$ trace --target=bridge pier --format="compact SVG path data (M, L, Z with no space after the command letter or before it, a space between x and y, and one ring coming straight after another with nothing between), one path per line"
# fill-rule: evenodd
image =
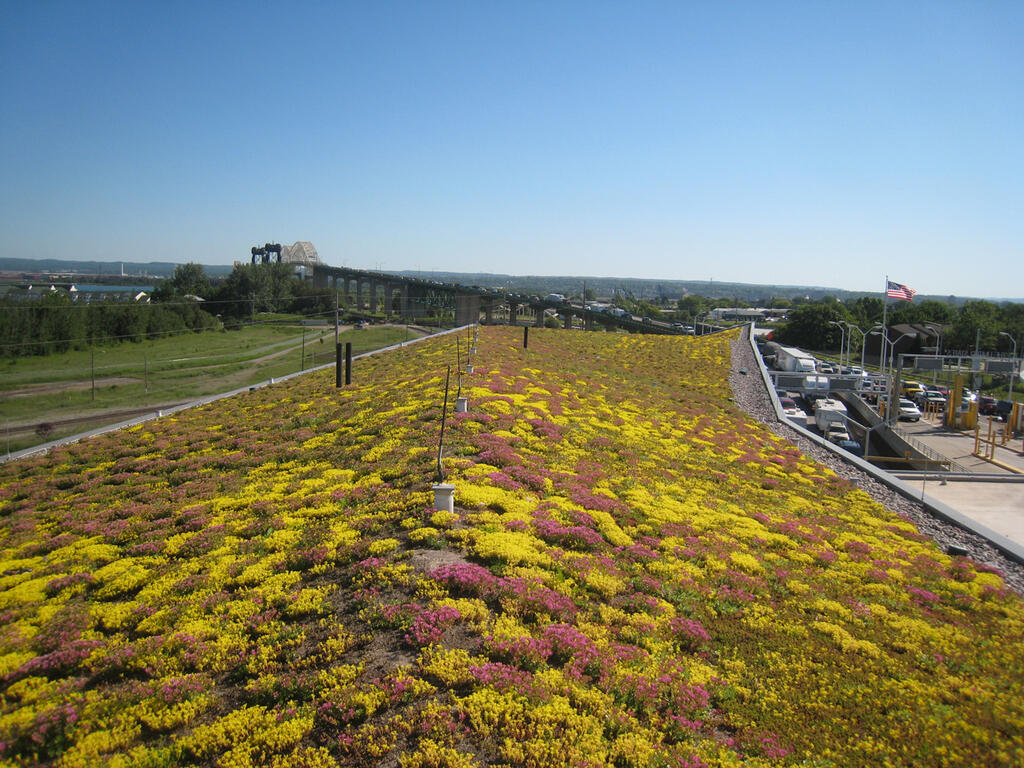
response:
M456 294L455 321L455 325L460 326L474 324L479 321L480 305L480 297L477 295L465 294Z
M400 313L402 317L408 319L411 313L410 311L409 288L407 283L404 282L399 284L400 298Z

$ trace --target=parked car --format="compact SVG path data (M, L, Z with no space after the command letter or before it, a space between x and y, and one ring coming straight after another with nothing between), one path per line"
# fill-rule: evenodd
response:
M1012 401L1004 400L999 400L996 405L995 410L995 416L1001 421L1006 421L1009 417L1012 411L1014 403Z
M914 402L905 398L899 398L898 419L900 420L919 421L922 415L921 411Z

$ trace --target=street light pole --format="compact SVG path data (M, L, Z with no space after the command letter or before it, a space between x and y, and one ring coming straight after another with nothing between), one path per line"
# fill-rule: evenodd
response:
M1013 379L1016 372L1015 370L1011 370L1008 376L1009 380L1008 395L1008 399L1012 404L1013 398ZM1015 363L1017 356L1017 348L1016 339L1011 335L1009 333L1000 331L999 335L1005 336L1010 339L1010 340L1013 345L1013 351L1012 355Z
M908 332L903 334L894 341L890 343L890 370L895 367L895 345L904 338L908 336L917 336L916 332Z
M886 334L879 330L872 329L867 335L879 335L881 340L879 362L879 371L884 377L886 373L886 362L888 354L887 349L888 339ZM875 328L879 328L882 326L875 326Z
M899 361L899 368L896 367L895 356L895 345L904 338L908 336L918 336L913 332L909 332L903 334L890 344L890 370L895 370L895 375L890 376L890 409L887 411L886 420L891 422L894 410L898 415L899 406L899 402L901 395L900 389L901 385L903 358L902 352ZM891 407L895 402L895 408Z
M865 362L864 358L865 346L865 333L856 325L847 321L842 321L847 327L850 330L856 329L862 335L862 344L861 369L863 373L864 367ZM851 332L849 341L848 339L847 356L849 362L849 350L852 343L852 332Z
M895 341L890 343L890 368L895 367L895 345L904 338L910 336L917 336L917 332L907 332L898 337Z

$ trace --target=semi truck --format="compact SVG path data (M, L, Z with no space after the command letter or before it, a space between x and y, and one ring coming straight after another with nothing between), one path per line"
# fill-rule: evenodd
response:
M797 348L780 346L776 351L776 358L775 365L778 370L792 372L799 372L816 373L816 362L814 357Z

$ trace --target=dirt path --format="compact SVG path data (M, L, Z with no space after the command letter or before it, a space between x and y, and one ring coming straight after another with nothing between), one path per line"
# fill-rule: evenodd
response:
M64 391L89 389L92 385L92 379L86 380L67 381L29 385L18 389L0 391L0 396L7 398L15 398L59 393ZM128 377L104 377L95 379L95 383L97 387L120 386L136 383L140 379Z
M6 433L12 438L35 433L43 425L49 427L48 431L65 430L76 425L95 423L117 423L145 413L172 408L206 395L198 394L194 397L168 402L150 402L131 408L122 407L72 413L60 418L38 417L28 421L5 424ZM78 391L90 389L94 384L91 379L76 380L28 385L16 389L0 391L0 398L10 399L60 393L72 390ZM301 348L303 342L299 340L278 349L273 349L277 344L264 346L263 350L273 350L246 361L247 366L254 367L280 357L293 354ZM96 387L121 386L138 383L142 379L120 376L95 378ZM222 391L229 391L244 384L245 374L224 376ZM306 345L317 344L323 339L334 336L333 326L305 339ZM211 370L227 363L195 366L189 370L197 372ZM339 332L351 329L351 325L339 327Z

